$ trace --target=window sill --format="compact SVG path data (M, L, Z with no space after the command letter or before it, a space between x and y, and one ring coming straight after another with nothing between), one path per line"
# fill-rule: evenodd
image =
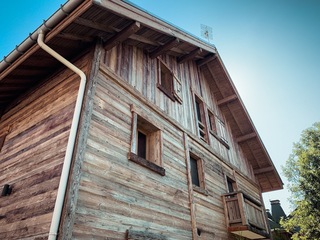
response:
M193 186L193 190L206 196L208 196L208 191L205 189L201 187L194 185Z
M130 160L136 163L153 171L163 176L165 176L165 169L158 165L145 159L140 157L134 153L130 152L128 158Z
M210 129L210 134L214 136L217 140L229 150L230 148L229 144L224 140L220 137L214 132L211 130Z
M174 101L176 100L173 94L165 88L160 84L158 83L157 85L158 89L159 89L168 97L173 101Z

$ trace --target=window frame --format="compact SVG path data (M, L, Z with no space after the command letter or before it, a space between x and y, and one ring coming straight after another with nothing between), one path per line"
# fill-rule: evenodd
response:
M174 92L174 77L172 72L168 66L159 58L158 59L158 80L157 87L167 96L173 101L175 101ZM166 84L164 84L165 81L163 81L163 72L166 80Z
M219 118L217 116L216 120L217 118L217 130L219 131L218 134L220 142L228 149L230 149L229 143L227 137L228 139L227 134L226 127L224 121L223 121Z
M182 104L182 84L180 80L173 72L165 62L160 58L158 58L157 65L157 73L158 71L157 78L158 76L157 83L157 87L167 96L173 101L177 101L178 103ZM163 77L162 73L166 74L166 84L163 84Z
M203 159L195 155L194 153L190 152L189 153L189 157L190 173L191 181L193 188L194 191L207 195L208 195L207 189L206 188L205 177L204 164ZM197 170L196 168L197 176L197 177L199 181L199 185L195 185L193 181L192 173L194 172L192 168L191 159L195 160L196 162Z
M238 190L238 186L235 178L230 176L226 174L225 173L225 178L226 192L228 193L237 192ZM229 187L229 183L233 184L232 185L232 187L233 191L231 192Z
M165 170L163 167L162 152L163 146L162 133L161 129L152 123L148 118L146 114L142 114L142 112L138 113L133 105L131 105L132 118L131 135L131 142L130 151L128 155L128 159L159 174L163 176L165 175ZM139 132L145 134L146 138L146 157L139 156L138 151L139 146L138 135Z
M197 134L199 138L203 141L207 143L209 142L208 129L207 119L206 114L206 109L207 109L204 102L202 98L195 93L193 93L194 112L196 123ZM200 116L200 122L199 119L199 114ZM199 110L198 108L199 106Z
M216 116L213 111L208 108L207 109L208 116L209 128L209 132L214 135L217 136L218 136L217 127L216 120Z

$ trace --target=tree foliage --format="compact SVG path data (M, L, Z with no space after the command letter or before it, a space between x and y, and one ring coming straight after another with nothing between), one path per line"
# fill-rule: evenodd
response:
M320 121L311 127L302 132L300 141L294 144L292 152L283 169L284 174L290 183L288 187L292 194L291 200L295 208L294 212L285 220L281 222L283 227L288 231L295 232L293 235L293 239L320 239Z

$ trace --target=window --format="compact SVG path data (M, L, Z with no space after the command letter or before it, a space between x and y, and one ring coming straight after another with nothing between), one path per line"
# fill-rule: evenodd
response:
M173 73L169 68L162 60L158 59L158 88L173 101L178 101L181 105L182 101L182 86L181 82Z
M165 170L162 166L162 139L161 130L157 127L144 118L133 111L132 129L131 138L131 150L128 159L162 175L165 175Z
M202 193L207 194L207 192L205 186L204 168L203 167L202 159L198 158L198 157L191 153L190 154L190 159L189 157L190 163L190 169L191 179L194 190L195 190Z
M198 164L197 160L192 157L190 157L190 161L191 175L193 185L200 187L199 173Z
M172 100L175 101L174 95L173 92L173 75L170 69L160 60L159 61L159 65L158 84L158 88L164 93Z
M228 177L226 177L227 179L227 189L228 193L231 193L236 191L237 189L236 182L232 179Z
M197 96L195 94L195 104L196 120L198 131L198 135L200 138L202 140L206 142L207 142L207 130L205 120L204 104L202 100Z
M209 125L209 129L212 134L217 135L217 130L215 116L213 112L212 112L208 109Z
M219 118L217 122L218 123L219 131L220 135L219 133L221 139L224 143L228 144L227 136L226 132L225 125Z

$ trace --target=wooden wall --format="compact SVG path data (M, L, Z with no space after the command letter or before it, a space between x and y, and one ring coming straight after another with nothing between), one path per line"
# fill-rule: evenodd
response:
M195 135L197 135L197 131L195 123L194 104L193 95L194 93L201 97L208 109L214 112L221 121L225 123L226 130L228 141L230 147L229 151L216 137L209 133L209 145L221 158L234 166L250 178L254 180L254 176L252 168L244 157L241 149L231 136L231 131L229 127L217 105L210 79L206 79L201 73L194 61L189 61L182 64L178 64L176 58L166 55L160 57L170 68L177 77L182 83L182 104L167 97L162 91L157 88L157 59L150 59L147 54L143 52L143 50L136 47L123 44L120 44L111 50L106 52L103 58L103 62L113 71L145 97L149 101L157 106L166 114L176 121L183 127Z
M3 147L0 153L0 183L1 191L4 184L10 184L12 191L11 195L0 197L0 239L47 239L63 162L76 98L79 84L79 77L67 70L58 73L20 99L19 103L4 115L0 119L0 136L3 131L9 130ZM88 60L84 58L76 64L84 70Z
M217 106L208 80L202 78L195 63L191 61L179 66L174 57L162 56L162 60L171 67L174 73L182 82L184 92L182 104L172 101L157 88L156 59L151 59L139 48L122 44L105 53L97 75L92 78L95 86L92 92L92 113L88 121L89 130L86 138L79 177L79 187L76 194L74 218L72 222L72 229L70 237L77 239L125 239L127 231L151 233L162 239L191 239L194 226L201 231L200 239L231 239L226 227L224 211L221 195L227 192L225 175L232 176L239 182L238 187L260 201L259 189L252 178L250 166L246 163L239 148L229 135L229 150L217 140L207 144L198 139L194 122L192 90L202 97L209 108L215 111L218 117L223 118ZM162 176L127 159L130 148L132 117L131 104L141 113L147 115L151 122L161 129L163 140L163 164L166 174ZM186 152L192 152L203 160L207 194L189 190L188 175L186 161ZM187 132L188 143L185 147L184 136Z
M107 237L111 239L125 239L126 231L129 229L153 232L166 235L173 239L191 239L190 213L185 165L182 132L180 132L137 99L121 88L106 73L99 73L89 133L83 163L72 237L78 239L103 239ZM130 142L132 114L130 108L131 103L142 111L148 114L148 118L158 123L163 131L163 158L166 175L162 176L128 160L128 154L130 150Z

